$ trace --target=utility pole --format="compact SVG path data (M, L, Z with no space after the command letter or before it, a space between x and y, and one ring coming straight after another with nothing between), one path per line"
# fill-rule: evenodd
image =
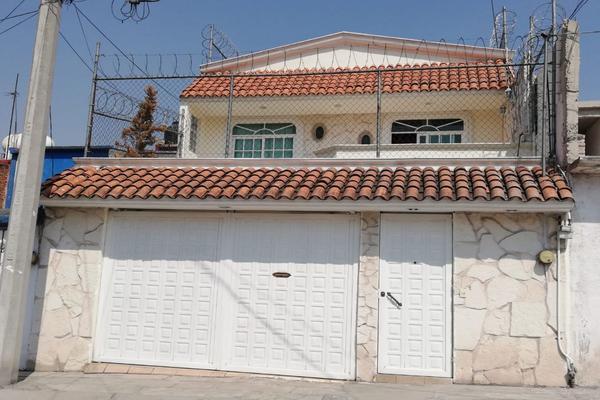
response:
M65 0L41 0L28 93L24 127L9 222L7 246L0 276L0 385L7 385L17 380L26 302L27 285L29 279L39 202L41 176L49 121L49 112L62 4Z

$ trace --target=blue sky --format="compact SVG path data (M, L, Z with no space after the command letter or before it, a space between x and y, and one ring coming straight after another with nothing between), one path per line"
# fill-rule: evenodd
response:
M119 22L111 15L110 0L79 0L78 6L127 53L201 53L201 31L206 24L213 23L226 33L241 52L258 50L343 30L412 38L456 42L462 37L471 45L481 36L487 41L491 34L492 21L490 0L424 0L416 1L380 0L376 1L354 0L307 0L299 1L251 0L165 0L152 4L151 16L143 22ZM83 144L84 140L91 74L80 62L63 41L59 44L53 100L53 116L54 134L57 144ZM34 18L0 36L0 136L6 136L11 99L5 94L12 89L16 72L21 74L19 110L19 130L22 123L36 19ZM597 71L600 64L600 33L582 35L581 100L600 99L600 75ZM515 35L526 33L528 18L546 0L494 0L497 12L503 5L516 13ZM82 56L89 58L73 6L66 6L63 13L62 31ZM600 0L591 0L577 16L583 32L600 30ZM98 40L103 41L103 50L110 54L117 52L86 24L88 37L91 47ZM0 19L8 13L21 0L0 0ZM17 12L26 12L36 8L40 0L26 0ZM564 0L559 4L570 14L578 0ZM0 31L9 27L19 19L0 22Z

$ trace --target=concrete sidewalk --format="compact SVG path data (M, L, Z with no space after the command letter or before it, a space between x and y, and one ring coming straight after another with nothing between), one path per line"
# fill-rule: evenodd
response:
M0 400L56 400L60 399L123 400L152 400L159 399L180 400L201 399L262 400L281 399L301 400L348 400L361 399L378 400L382 399L419 400L431 399L440 400L505 400L509 399L522 400L537 400L572 399L585 400L600 399L600 389L520 388L508 387L460 385L411 385L389 384L364 384L349 382L326 382L282 378L252 377L247 376L218 378L150 375L93 374L71 373L35 373L16 384L0 389Z

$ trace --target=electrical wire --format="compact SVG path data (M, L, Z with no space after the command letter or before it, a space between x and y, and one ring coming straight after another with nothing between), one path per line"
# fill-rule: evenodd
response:
M27 21L38 15L39 12L37 10L35 13L30 15L26 18L25 18L8 28L2 31L0 31L0 36L8 32L22 24Z
M590 0L580 0L569 17L568 19L573 19L581 10L588 2Z
M94 58L85 30L83 26L78 8L75 8L77 18L80 29L89 55L93 63Z
M93 73L93 70L79 53L69 41L66 37L62 32L58 32L60 36L63 40L73 52L81 62L89 71Z
M6 17L1 20L0 23L4 21L13 19L29 15L35 13L39 11L39 9L35 9L37 10L34 10L22 13L9 16Z
M135 60L131 58L105 33L86 15L83 11L79 9L74 2L73 5L81 14L88 23L93 27L124 57L136 68L145 75L149 77L146 71L145 71L135 63ZM179 97L175 95L162 85L155 80L150 78L151 81L159 87L166 93L175 99L179 101Z
M0 23L10 18L13 13L25 2L25 0L21 0L6 16L1 19L0 18Z

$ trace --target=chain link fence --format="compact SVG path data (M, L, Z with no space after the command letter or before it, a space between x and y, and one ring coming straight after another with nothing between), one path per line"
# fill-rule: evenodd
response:
M413 67L291 71L278 73L206 74L191 76L97 77L96 81L87 146L116 146L124 128L128 126L144 96L144 88L151 84L158 92L158 104L154 117L156 123L167 127L164 133L157 133L157 143L153 151L157 157L209 158L465 158L540 157L549 147L542 144L543 135L539 126L539 84L537 80L541 63L506 64L498 61L484 63L452 65L446 64Z

